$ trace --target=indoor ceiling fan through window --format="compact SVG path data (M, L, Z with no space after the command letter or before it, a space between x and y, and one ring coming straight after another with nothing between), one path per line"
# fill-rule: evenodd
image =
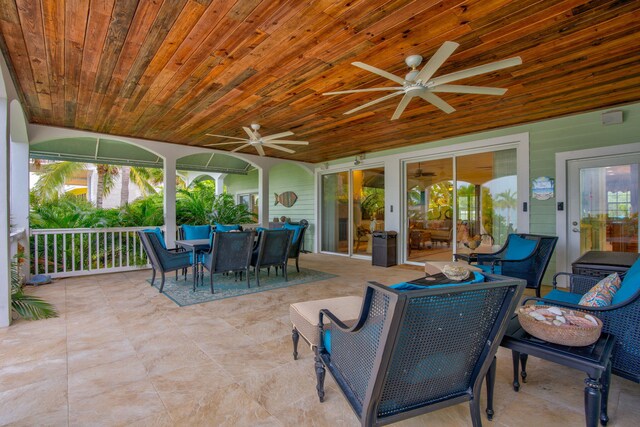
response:
M515 57L486 64L455 72L434 78L433 76L444 62L448 59L459 46L459 44L451 41L446 41L429 60L422 69L418 70L423 58L419 55L408 56L405 61L412 70L403 78L361 62L352 62L353 65L393 81L402 86L390 87L383 87L327 92L322 95L334 95L366 92L391 91L392 93L379 98L343 113L350 114L397 96L404 95L396 109L391 119L395 120L400 117L412 98L419 97L430 103L448 114L456 111L453 107L437 95L438 92L449 93L461 93L491 95L503 95L507 89L490 87L462 85L453 85L448 83L470 77L491 72L513 66L522 64L521 57Z
M282 140L281 138L293 135L295 133L288 131L266 136L262 136L259 132L260 124L252 123L251 128L245 127L241 127L250 138L241 138L212 134L205 135L224 138L237 141L224 142L211 144L207 144L204 146L218 146L236 144L242 144L230 152L236 152L250 146L254 147L260 156L265 156L264 146L265 147L289 153L295 153L295 151L288 148L282 147L279 145L308 145L309 141Z

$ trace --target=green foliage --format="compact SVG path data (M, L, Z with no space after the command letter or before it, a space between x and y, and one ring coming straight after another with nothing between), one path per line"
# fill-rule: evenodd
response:
M452 182L448 181L443 181L429 186L428 217L429 220L452 219L453 193L453 189Z
M41 299L24 293L17 257L11 262L11 293L12 309L21 317L28 320L36 320L55 317L59 316L56 309L49 303Z
M164 221L163 200L162 194L152 194L152 195L138 199L120 208L120 220L117 226L127 227L142 226L158 226L163 225Z
M223 193L214 197L213 204L213 208L209 216L211 224L215 223L226 224L234 224L251 223L256 221L257 215L249 211L245 205L241 204L236 204L233 197L227 193Z
M176 209L177 224L184 224L195 225L208 224L210 219L213 204L215 197L215 182L211 181L201 181L193 184L187 189L180 189L177 193L177 211Z
M86 163L81 163L65 161L61 162L56 162L43 165L38 173L39 178L34 187L33 193L41 200L53 200L57 199L65 184L70 178L82 171L86 170Z

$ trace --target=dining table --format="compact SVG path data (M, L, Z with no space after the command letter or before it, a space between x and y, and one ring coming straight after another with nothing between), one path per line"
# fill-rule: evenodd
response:
M193 275L194 291L197 283L198 273L198 254L209 250L211 246L211 242L210 239L190 239L186 240L175 240L176 245L186 250L191 250L193 255L192 261Z

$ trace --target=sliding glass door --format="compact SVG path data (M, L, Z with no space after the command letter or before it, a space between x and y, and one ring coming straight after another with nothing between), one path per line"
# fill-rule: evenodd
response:
M453 253L475 251L492 251L504 242L508 233L517 232L517 193L516 149L452 156L439 159L406 163L407 213L406 227L407 261L422 262L432 260L451 260Z
M359 169L321 175L321 220L322 228L321 251L351 255L370 256L372 251L372 233L377 230L384 230L384 168Z

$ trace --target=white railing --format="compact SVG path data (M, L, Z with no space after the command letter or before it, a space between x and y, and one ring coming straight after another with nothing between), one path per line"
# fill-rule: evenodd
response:
M150 227L121 227L117 228L52 229L31 229L31 274L47 274L53 277L64 277L127 271L148 268L148 259L136 232Z

